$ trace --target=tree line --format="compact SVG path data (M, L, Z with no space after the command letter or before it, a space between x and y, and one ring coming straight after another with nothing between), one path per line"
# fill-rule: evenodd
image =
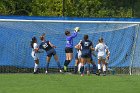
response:
M0 0L0 15L16 15L33 16L59 16L76 17L135 17L135 9L139 10L138 9L135 4L137 4L138 0ZM137 16L139 16L138 14Z

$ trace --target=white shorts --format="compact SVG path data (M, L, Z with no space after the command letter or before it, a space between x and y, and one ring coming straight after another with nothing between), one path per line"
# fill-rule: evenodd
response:
M31 53L31 55L35 61L36 60L39 59L38 54L36 53Z
M78 53L78 59L81 58L82 52L80 50Z
M105 60L107 58L104 56L98 56L98 60Z

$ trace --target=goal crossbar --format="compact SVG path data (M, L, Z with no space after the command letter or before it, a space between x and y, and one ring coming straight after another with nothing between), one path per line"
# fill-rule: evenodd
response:
M91 23L102 24L106 23L107 24L140 24L140 22L128 21L82 21L68 20L28 20L24 19L26 20L16 19L0 19L1 22L42 22L55 23L86 23L90 24Z

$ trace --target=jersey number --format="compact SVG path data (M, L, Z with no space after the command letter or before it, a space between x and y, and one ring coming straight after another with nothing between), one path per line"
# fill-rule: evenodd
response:
M85 46L89 46L89 42L85 42L84 45Z
M48 46L46 42L43 46L43 48L47 48Z

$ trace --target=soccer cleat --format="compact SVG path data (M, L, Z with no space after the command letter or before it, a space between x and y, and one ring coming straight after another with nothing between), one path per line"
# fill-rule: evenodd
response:
M103 76L106 76L106 71L104 71Z
M84 74L81 74L81 76L84 76Z
M88 70L87 73L88 77L90 74L90 72Z
M60 73L62 73L62 70L59 70Z
M33 74L38 74L37 70L36 72L33 72Z
M67 66L64 66L64 70L66 73L67 70Z
M97 73L95 74L99 76L100 76L101 71L99 69Z
M48 71L46 69L45 74L48 74Z

